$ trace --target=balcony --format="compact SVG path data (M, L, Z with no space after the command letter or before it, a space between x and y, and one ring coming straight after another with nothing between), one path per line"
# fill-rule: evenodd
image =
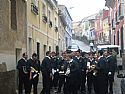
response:
M121 2L119 6L119 20L122 20L124 17L124 2Z
M58 28L59 27L55 26L55 31L58 32Z
M46 17L48 16L44 15L42 17L43 22L46 23L47 23L48 18Z
M52 21L49 21L49 27L52 28Z
M34 14L38 15L38 7L33 3L31 3L31 10Z

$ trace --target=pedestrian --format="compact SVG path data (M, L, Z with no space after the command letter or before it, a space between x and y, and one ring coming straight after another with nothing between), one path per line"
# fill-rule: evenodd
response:
M30 64L31 71L30 74L30 93L33 85L33 94L38 94L37 89L39 79L40 67L40 60L39 62L38 57L36 53L33 53L32 56L28 61Z
M22 57L18 62L17 67L18 71L19 81L18 94L23 94L23 86L25 90L25 94L31 94L29 92L29 88L30 84L29 86L30 72L30 66L28 62L27 61L27 55L28 54L24 53L23 52Z
M51 57L52 71L53 76L52 83L52 88L53 86L56 91L57 89L59 77L59 73L58 64L58 58L56 57L56 53L54 51L51 53Z
M52 72L51 59L51 53L52 52L48 51L46 52L46 56L43 60L41 65L41 69L43 80L43 88L40 94L50 94L51 82L52 76Z

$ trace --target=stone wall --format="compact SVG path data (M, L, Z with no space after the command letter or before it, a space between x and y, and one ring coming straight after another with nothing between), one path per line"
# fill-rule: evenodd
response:
M0 94L16 94L16 82L15 77L16 79L15 74L15 70L11 70L13 71L4 72L0 72Z

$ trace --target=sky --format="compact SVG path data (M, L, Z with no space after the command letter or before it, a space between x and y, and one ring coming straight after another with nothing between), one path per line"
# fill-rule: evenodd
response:
M105 0L57 0L59 4L65 5L69 11L70 14L73 20L73 22L79 21L83 19L83 18L99 12L101 10L105 8Z

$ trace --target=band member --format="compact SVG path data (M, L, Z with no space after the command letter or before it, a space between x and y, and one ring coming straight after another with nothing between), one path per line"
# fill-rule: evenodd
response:
M115 60L116 61L114 57L113 57L111 52L109 50L108 53L107 60L109 68L108 71L108 77L109 89L109 93L112 94L113 94L113 88L114 76L116 68L117 64L116 66Z
M98 80L98 72L97 68L98 60L98 54L96 52L94 55L95 66L93 74L93 82L94 90L95 94L99 94L98 91L99 88L98 85L99 87L98 83L99 85Z
M93 77L95 63L93 56L93 53L90 53L89 56L89 61L87 63L87 84L88 90L88 94L91 94L93 82L94 76Z
M79 81L78 79L79 89L81 93L85 93L85 80L83 79L86 79L86 62L84 62L84 60L82 56L81 55L80 51L78 50L76 53L76 57L73 59L78 63L79 67L78 77Z
M22 57L18 62L17 68L19 72L19 89L18 93L21 94L23 94L23 87L24 85L25 93L25 94L29 94L29 85L30 71L30 67L28 62L27 61L27 54L25 53L23 53Z
M30 74L30 93L33 85L33 94L39 94L37 92L37 88L39 79L40 67L40 61L39 61L36 53L33 53L32 58L31 57L28 61L30 64L31 71Z
M99 86L98 91L99 89L98 93L100 94L104 94L108 93L108 71L107 58L106 57L107 53L108 52L104 51L104 54L102 50L101 51L99 51L100 56L98 62L97 66L98 70L98 81L99 85L98 88Z
M50 94L51 81L52 77L52 72L51 59L51 53L52 52L48 51L46 52L46 56L43 60L41 65L41 69L43 78L43 88L40 94Z
M74 59L73 61L72 56L70 52L68 52L66 57L67 61L67 69L65 75L67 76L66 81L64 87L64 94L77 94L78 88L78 81L77 77L78 69L78 64Z
M55 88L53 89L57 89L59 77L59 73L58 64L58 60L56 56L56 53L54 52L51 53L51 57L52 71L53 77L52 82L52 86Z
M67 62L66 61L66 52L64 52L63 51L62 56L60 59L62 60L59 60L59 67L58 65L59 69L59 81L58 88L57 92L54 93L60 93L61 91L61 89L65 82L65 75Z

